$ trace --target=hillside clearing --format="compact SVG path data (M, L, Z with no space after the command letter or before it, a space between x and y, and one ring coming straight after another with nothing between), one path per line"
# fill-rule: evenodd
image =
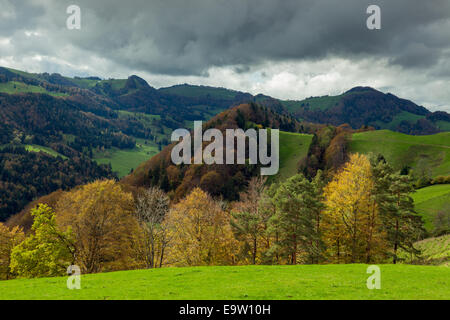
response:
M140 164L146 161L158 153L158 148L155 143L148 140L146 144L144 139L136 139L136 147L132 149L120 149L116 148L108 149L103 152L96 152L94 155L94 161L100 164L111 164L112 170L118 174L119 178L123 177L129 174L131 170L136 168Z
M283 180L292 176L296 174L299 161L303 158L307 156L308 150L312 140L312 135L284 132L280 131L280 170L277 176L278 179Z

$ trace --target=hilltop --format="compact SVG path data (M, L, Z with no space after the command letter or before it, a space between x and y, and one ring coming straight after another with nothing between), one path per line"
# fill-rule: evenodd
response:
M281 101L282 105L299 119L303 119L307 121L321 123L336 125L337 126L346 123L355 129L365 126L371 126L377 129L387 129L403 133L415 135L433 134L442 131L446 131L450 130L450 115L445 112L431 112L425 108L417 105L410 100L402 99L390 93L384 93L369 87L356 87L340 95L334 96L313 97L300 101Z

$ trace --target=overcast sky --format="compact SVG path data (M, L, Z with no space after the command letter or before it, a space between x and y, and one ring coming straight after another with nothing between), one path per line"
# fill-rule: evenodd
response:
M142 77L155 87L186 83L220 86L256 94L261 93L284 99L300 99L311 96L338 94L358 85L369 86L410 99L433 110L450 110L450 0L425 1L421 0L327 0L93 0L0 0L0 65L33 72L56 72L70 76L95 75L106 78L125 78L132 74ZM367 8L372 3L381 7L381 30L368 30L366 26ZM68 30L66 8L74 3L81 8L81 30Z

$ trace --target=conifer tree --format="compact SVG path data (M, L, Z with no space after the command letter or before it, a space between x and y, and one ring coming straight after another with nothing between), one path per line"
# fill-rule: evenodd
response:
M301 174L297 174L281 184L275 195L275 200L277 211L275 215L271 220L272 227L279 230L279 238L275 244L281 252L287 257L290 264L297 264L300 259L298 256L300 252L303 262L311 262L318 255L317 248L310 245L320 237L315 228L314 219L315 213L320 210L321 205L314 188L313 184L309 181Z

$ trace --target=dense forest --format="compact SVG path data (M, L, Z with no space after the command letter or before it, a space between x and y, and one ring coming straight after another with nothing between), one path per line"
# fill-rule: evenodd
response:
M27 204L36 198L46 195L59 189L67 190L79 185L101 178L113 178L114 176L110 167L102 165L98 165L88 158L83 156L66 159L59 157L54 157L42 152L29 152L22 147L18 146L6 146L0 150L0 197L1 201L0 212L0 221L3 221L13 213L18 213Z

